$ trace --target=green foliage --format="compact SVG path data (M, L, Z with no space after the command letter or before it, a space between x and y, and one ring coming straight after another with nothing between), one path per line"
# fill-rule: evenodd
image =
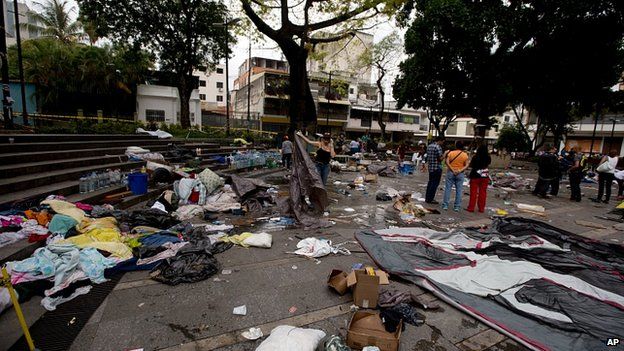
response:
M68 1L62 0L48 0L43 3L36 3L40 7L39 11L32 11L28 14L34 21L27 23L21 23L21 26L44 37L53 38L65 44L74 43L85 37L81 23L77 21L72 21L72 16L75 11L75 7L70 5Z
M505 110L508 103L506 82L499 74L503 64L503 52L497 49L499 44L495 35L500 15L504 8L504 1L438 0L425 0L412 3L415 15L405 35L405 49L408 57L400 66L401 73L395 82L393 91L399 106L407 105L414 108L428 109L430 121L441 134L457 116L466 115L476 118L479 124L491 125L489 117Z
M146 128L141 122L129 121L130 122L111 121L106 121L99 123L94 120L72 120L70 121L52 121L38 122L43 125L37 125L36 132L40 134L135 134L137 128Z
M498 138L495 145L499 149L506 149L507 151L526 152L531 151L531 143L529 138L523 131L520 126L516 125L509 124L505 124L500 129L498 134Z
M224 23L227 19L227 8L222 2L199 0L130 0L121 2L114 0L78 0L82 17L95 27L97 35L107 37L116 42L130 43L137 47L144 48L157 55L161 70L175 72L178 76L180 96L183 106L187 106L193 89L191 76L194 70L200 67L211 68L230 51L225 44L225 35L231 36L223 27L215 26L214 23ZM182 108L181 113L182 126L190 127L189 108Z
M135 109L135 101L136 85L145 79L149 69L153 67L152 57L149 53L121 45L98 47L69 43L63 43L55 39L41 39L27 40L22 43L23 66L26 81L37 84L37 103L41 111L45 113L75 114L78 109L83 109L86 115L95 115L97 110L103 110L106 116L117 115L132 115ZM8 49L10 77L18 78L17 59L17 48L13 46Z

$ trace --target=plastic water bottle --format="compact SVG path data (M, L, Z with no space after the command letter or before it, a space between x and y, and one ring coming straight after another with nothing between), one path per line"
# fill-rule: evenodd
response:
M79 192L82 194L88 192L88 187L87 178L83 176L79 180Z
M88 192L92 192L95 191L96 185L96 181L95 177L93 172L92 174L87 176L87 190Z

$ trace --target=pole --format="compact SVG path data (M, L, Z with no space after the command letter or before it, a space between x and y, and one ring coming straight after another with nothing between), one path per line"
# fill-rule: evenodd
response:
M251 56L251 38L249 38L248 55L248 63L249 67L248 72L248 76L247 97L247 131L249 132L251 120L250 110L250 106L251 82L252 67Z
M225 21L224 27L225 29L225 42L226 46L225 69L225 73L226 103L226 124L225 128L226 136L227 138L230 134L230 109L229 102L230 104L229 81L229 38L228 21Z
M29 331L28 326L26 322L20 306L19 302L12 285L10 277L5 267L2 267L2 277L1 281L5 284L9 292L10 298L12 302L20 325L23 331L29 350L35 350L34 343Z
M614 130L616 122L616 121L614 118L612 121L612 129L610 139L609 146L609 150L607 150L607 153L611 151L614 137Z
M0 26L2 35L0 35L0 57L2 62L1 73L3 98L2 100L5 129L13 129L13 124L12 115L10 107L12 100L10 96L9 80L8 61L7 57L6 34L5 36L6 31L4 13L4 1L0 1Z
M329 133L331 130L331 128L329 126L329 114L331 110L331 92L332 84L331 86L332 75L332 71L330 71L329 74L329 85L327 99L328 100L327 102L328 104L326 116L326 126Z
M18 8L18 4L17 0L13 0L14 7L15 23L15 27L17 46L17 53L18 65L20 84L21 93L22 113L23 125L28 126L28 113L26 104L25 87L22 54L20 24Z
M594 142L596 131L598 119L598 112L595 113L595 118L593 130L591 142L590 147L590 156L594 155L593 154L593 150Z

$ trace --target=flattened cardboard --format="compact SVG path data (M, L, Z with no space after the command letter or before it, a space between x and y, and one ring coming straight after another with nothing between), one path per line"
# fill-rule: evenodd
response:
M348 291L347 280L347 275L344 271L333 269L328 278L328 283L327 281L328 286L336 291L340 295L344 295Z
M349 324L347 336L347 345L354 349L361 349L366 346L376 346L382 351L398 351L403 323L401 320L395 333L386 332L378 312L357 311L353 316Z

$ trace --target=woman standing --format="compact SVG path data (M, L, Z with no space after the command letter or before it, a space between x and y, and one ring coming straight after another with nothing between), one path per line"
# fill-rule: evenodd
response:
M483 213L485 209L487 193L487 188L490 181L488 167L491 162L491 158L488 152L486 145L480 145L477 149L475 154L471 160L470 164L471 170L469 175L470 183L470 195L469 204L467 210L469 212L474 212L475 206L478 203L478 209L480 213Z
M320 141L312 141L306 137L300 132L297 132L307 143L312 145L318 147L315 158L317 171L318 171L322 179L323 185L326 185L327 181L330 171L330 166L329 164L332 158L335 157L335 153L333 145L333 142L329 133L324 134Z
M616 150L611 150L608 155L603 156L596 170L598 173L599 189L597 198L591 200L594 202L601 202L608 203L610 199L612 183L614 179L615 168L616 168L618 161L618 154ZM603 193L606 199L602 200Z

